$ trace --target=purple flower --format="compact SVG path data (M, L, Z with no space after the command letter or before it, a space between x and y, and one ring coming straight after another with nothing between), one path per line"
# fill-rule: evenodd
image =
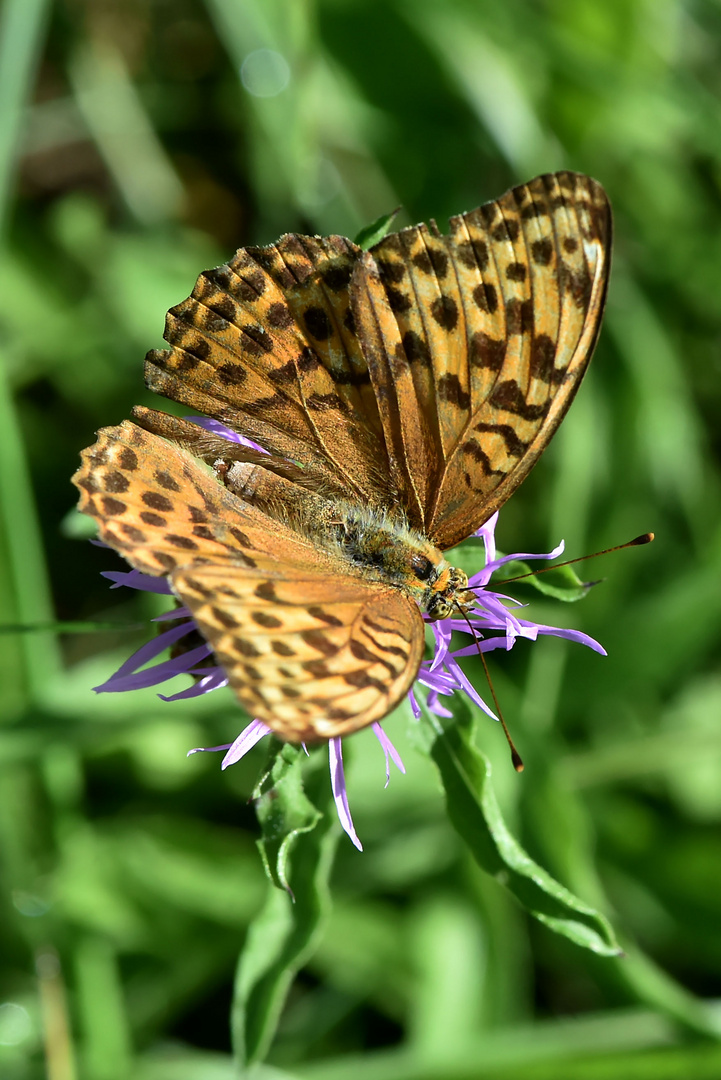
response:
M469 586L475 591L476 603L464 618L450 617L430 624L435 638L434 657L422 662L416 681L408 696L414 715L418 718L422 710L414 692L419 685L427 690L426 706L439 716L451 716L441 699L460 691L492 718L499 719L467 678L459 662L464 657L497 649L510 650L519 637L534 641L540 635L552 635L583 643L605 656L605 651L595 640L580 632L543 625L519 617L523 603L487 587L493 572L510 560L553 559L563 552L563 543L548 554L518 554L497 558L495 544L496 514L474 534L483 541L485 552L485 567L469 579ZM174 625L137 650L106 682L94 689L98 692L117 692L157 685L179 674L191 674L195 679L193 686L169 696L159 695L165 702L197 697L228 684L223 668L214 663L212 650L200 637L197 626L186 608L178 607L157 617L155 621L172 621ZM357 848L363 850L350 814L343 766L341 738L332 738L328 744L332 791L341 825ZM256 718L238 736L232 744L192 749L189 753L204 751L226 751L220 767L224 769L239 760L272 729ZM126 572L107 572L102 575L113 582L113 588L124 586L171 595L167 580L131 570ZM400 756L379 723L373 723L372 728L384 752L386 764L386 787L389 780L391 759L401 772L406 772ZM185 642L189 647L178 656L146 666L168 648L192 634L198 638L199 644ZM471 644L451 649L453 632L468 633L469 623L477 639Z

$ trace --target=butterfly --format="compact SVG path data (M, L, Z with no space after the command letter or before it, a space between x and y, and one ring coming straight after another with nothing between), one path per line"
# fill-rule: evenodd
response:
M577 173L545 174L450 222L447 236L432 222L389 234L367 252L341 236L284 235L273 245L240 249L228 264L201 274L189 298L168 312L164 336L171 348L147 353L145 382L150 389L217 422L205 425L138 406L133 420L101 430L73 479L81 494L79 508L97 519L100 538L145 574L166 576L177 599L190 611L244 707L286 740L311 742L347 734L386 716L410 689L424 652L424 622L469 610L474 602L463 570L450 566L443 553L474 533L518 487L549 442L577 391L598 337L609 273L612 218L600 183Z

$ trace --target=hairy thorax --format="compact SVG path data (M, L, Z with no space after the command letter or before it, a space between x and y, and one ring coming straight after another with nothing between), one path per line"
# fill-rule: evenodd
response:
M370 507L365 508L300 488L258 467L236 462L230 464L218 460L215 464L216 473L233 493L262 509L272 517L283 521L327 551L338 554L362 575L398 588L414 599L428 618L434 621L449 617L454 610L469 611L475 602L473 593L469 591L467 574L449 564L441 551L419 532L409 527L401 515Z

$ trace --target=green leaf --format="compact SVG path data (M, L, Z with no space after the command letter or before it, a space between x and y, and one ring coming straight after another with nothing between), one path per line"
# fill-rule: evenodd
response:
M387 234L389 230L400 210L400 206L389 214L383 215L367 226L363 227L358 233L355 238L355 243L364 250L368 250L380 242Z
M275 887L270 888L263 908L251 925L237 968L232 1016L234 1051L240 1070L263 1059L271 1043L292 979L314 950L329 907L328 879L339 834L326 770L316 767L306 781L309 794L304 793L301 769L304 752L287 744L279 748L275 761L261 783L263 790L258 802L258 814L264 834L259 845L268 876Z
M276 756L268 772L260 779L253 796L256 800L256 811L262 833L258 845L266 872L272 884L291 893L288 881L288 859L297 839L300 835L313 829L322 817L321 813L307 798L303 788L302 767L305 756L301 748L275 741Z
M621 952L609 923L602 915L576 897L529 857L508 830L502 817L491 782L491 765L473 743L475 723L467 706L458 701L454 720L447 721L424 709L420 731L424 746L437 766L445 792L450 820L480 866L507 887L530 913L550 928L599 955L618 956Z

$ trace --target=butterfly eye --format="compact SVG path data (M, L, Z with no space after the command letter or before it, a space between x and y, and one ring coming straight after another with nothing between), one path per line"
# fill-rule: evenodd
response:
M419 554L413 554L410 561L413 574L421 581L426 581L430 579L434 571L434 564L426 557Z

